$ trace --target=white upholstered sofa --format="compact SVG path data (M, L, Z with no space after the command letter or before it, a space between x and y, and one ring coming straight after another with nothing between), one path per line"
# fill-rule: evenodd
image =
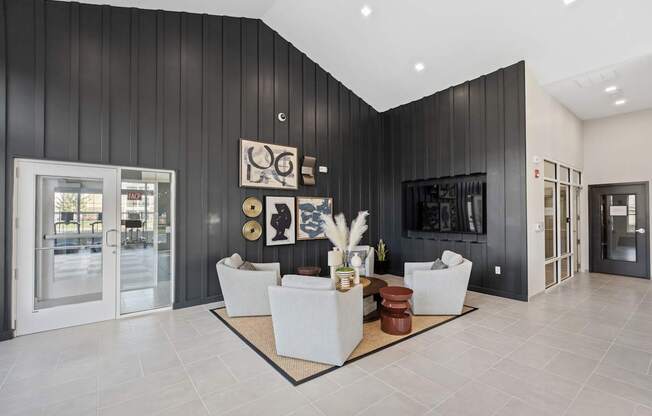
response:
M277 355L341 366L363 338L362 286L357 285L347 292L341 292L334 289L331 279L292 275L285 275L282 280L282 287L268 287Z
M472 268L472 262L451 251L444 251L441 260L448 268L437 270L432 270L433 262L420 262L404 263L404 285L414 291L411 301L411 308L414 315L458 315L462 313L465 298Z
M228 258L223 258L216 265L219 282L223 295L227 313L229 317L270 315L270 308L268 290L268 286L278 286L281 280L280 271L280 263L251 263L257 270L243 270L227 266L225 263Z

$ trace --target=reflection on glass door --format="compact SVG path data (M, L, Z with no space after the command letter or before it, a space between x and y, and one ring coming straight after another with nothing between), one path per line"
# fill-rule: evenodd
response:
M557 257L556 214L556 188L554 182L544 181L544 216L545 238L545 258L547 262L545 271L546 287L553 285L557 282L556 263L550 261Z
M170 173L138 170L121 169L121 245L120 268L120 313L125 314L170 306L172 286L171 256L172 214L171 210L172 184Z
M570 215L570 186L565 184L560 184L559 187L560 192L559 199L559 208L560 222L559 226L560 232L560 253L561 257L560 266L560 277L562 281L571 275L570 266Z
M35 310L102 299L102 216L103 180L37 176L37 226L36 241Z

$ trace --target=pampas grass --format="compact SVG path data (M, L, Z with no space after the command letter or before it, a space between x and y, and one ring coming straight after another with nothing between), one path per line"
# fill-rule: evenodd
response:
M351 223L351 228L349 234L349 240L347 250L350 252L358 245L362 238L364 233L367 231L368 227L366 223L366 218L369 214L368 211L360 211L357 216L355 220Z
M334 220L331 216L325 215L321 215L324 222L323 228L324 233L334 246L343 252L348 252L358 245L367 229L366 218L369 214L368 211L361 211L356 218L351 224L351 230L347 226L346 219L343 213L338 214Z
M323 229L325 235L330 240L332 244L343 252L346 250L348 242L348 230L346 226L346 220L343 214L340 214L336 216L334 221L332 216L322 214L322 218L324 222Z

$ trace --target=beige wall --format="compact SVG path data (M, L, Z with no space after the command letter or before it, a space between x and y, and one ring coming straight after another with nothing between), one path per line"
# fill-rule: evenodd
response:
M585 121L583 130L584 142L584 185L626 182L649 182L652 178L652 109L598 119ZM582 240L586 242L583 246L583 254L584 264L588 270L588 200L585 193L583 202L582 223ZM652 208L652 197L649 205ZM652 234L649 229L648 235Z
M535 230L537 223L543 224L544 218L544 203L543 158L556 161L576 169L583 170L583 156L582 122L571 112L546 93L539 85L534 76L526 65L526 118L527 190L528 292L529 298L545 290L545 247L544 232ZM541 170L541 178L534 178L534 169ZM534 162L535 155L542 160L538 163Z

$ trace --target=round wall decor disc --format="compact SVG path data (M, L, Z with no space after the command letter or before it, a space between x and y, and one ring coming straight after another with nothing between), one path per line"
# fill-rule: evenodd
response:
M249 197L244 200L242 207L243 212L247 217L254 218L258 216L262 213L262 202L258 198L254 197Z
M261 237L262 233L262 227L260 223L254 220L250 220L243 225L242 232L244 238L249 241L256 241Z

